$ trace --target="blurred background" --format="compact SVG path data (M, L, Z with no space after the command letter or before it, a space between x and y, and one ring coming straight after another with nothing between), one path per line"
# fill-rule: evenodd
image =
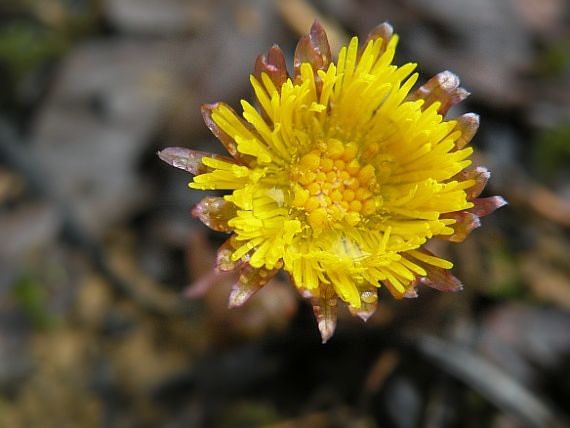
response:
M385 0L245 0L0 0L0 427L488 427L499 428L568 426L570 385L570 16L568 0ZM378 313L366 324L341 312L337 334L323 346L311 310L284 277L270 284L241 309L228 310L225 305L233 278L211 276L215 248L226 238L191 219L190 208L204 194L186 189L190 177L158 161L156 150L175 145L210 151L221 148L202 123L199 105L223 99L235 107L241 97L252 98L247 79L257 55L278 42L290 59L297 40L317 17L326 25L334 50L352 34L363 36L377 24L388 19L402 38L396 63L418 61L423 80L446 68L458 74L472 96L451 114L474 111L482 115L481 129L474 141L477 160L494 172L486 194L502 194L511 204L492 215L461 245L439 245L439 253L455 261L454 273L465 283L464 292L446 295L424 288L416 300L395 301L382 290Z

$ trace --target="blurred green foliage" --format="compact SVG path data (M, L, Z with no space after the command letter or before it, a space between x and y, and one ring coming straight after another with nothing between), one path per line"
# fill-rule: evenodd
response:
M562 76L568 69L570 65L570 43L565 42L563 43L555 43L547 46L543 51L539 58L538 66L540 74L547 77L553 77Z
M0 29L0 62L10 78L13 80L18 80L47 61L55 58L62 54L65 50L66 42L61 33L48 29L40 27L32 23L22 21L9 23Z
M49 65L62 58L71 46L97 30L100 21L99 4L98 0L82 0L70 2L62 0L0 0L0 110L13 115L18 112L22 104L33 104L36 98L41 97L41 92L34 92L31 98L22 97L17 95L30 79L44 79L49 76Z
M45 330L55 326L56 319L55 315L51 313L49 309L48 298L44 285L36 280L30 275L22 275L15 283L12 289L12 293L15 300L22 312L36 329Z
M234 405L227 411L219 425L220 428L246 428L260 426L265 426L271 424L275 424L280 421L280 417L273 408L272 406L258 403L244 401Z
M546 179L552 179L555 174L568 166L570 162L570 124L563 124L559 126L545 131L539 138L535 148L534 160L539 174Z
M515 299L523 299L528 296L528 291L518 269L516 269L516 265L517 261L513 253L506 248L498 246L490 249L492 256L488 259L491 264L490 269L492 281L486 289L489 295L495 298L508 300Z

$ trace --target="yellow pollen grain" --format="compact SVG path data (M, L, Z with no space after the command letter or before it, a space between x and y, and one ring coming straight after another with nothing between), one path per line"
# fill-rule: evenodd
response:
M327 173L332 170L334 165L334 161L332 159L328 158L323 158L322 160L321 158L320 164L321 170L326 173Z
M351 189L355 191L356 191L361 188L360 185L359 181L356 178L352 177L347 180L347 186Z
M316 180L322 183L323 182L325 182L327 178L326 173L319 171L316 175Z
M363 184L369 184L372 180L372 179L375 175L375 171L373 166L369 164L367 164L362 168L358 174L358 180Z
M340 159L338 159L334 161L334 166L338 169L336 170L341 171L345 169L345 165L346 165L344 161Z
M332 191L333 186L332 183L328 182L325 182L321 184L321 190L323 193L328 194Z
M321 191L321 187L319 183L317 182L312 182L307 188L310 194L312 195L316 195L320 193Z
M330 171L326 173L326 180L331 183L332 183L336 180L337 176L336 172L332 171Z
M307 185L311 183L315 180L316 176L317 175L313 172L309 171L306 171L302 173L299 179L299 182L304 185Z
M330 195L331 200L335 202L340 202L343 198L343 194L338 190L334 190Z
M359 162L355 159L353 159L346 167L347 172L352 175L356 175L360 170L360 166Z
M307 190L303 189L298 189L294 194L294 198L292 204L296 207L303 207L309 197L309 193Z
M360 222L361 218L359 213L355 212L350 212L346 214L345 219L349 225L354 226Z
M350 203L349 207L351 211L358 212L362 209L362 203L358 200L352 200Z
M339 175L341 180L344 182L350 179L350 174L346 171L341 171Z
M338 221L343 219L342 218L344 217L344 212L338 206L334 205L333 205L330 210L331 210L331 214L334 219Z
M372 195L371 192L366 189L362 187L358 187L355 191L355 198L362 201L362 200L366 199Z
M343 159L345 162L349 162L353 160L355 158L358 151L358 147L355 143L351 142L352 143L349 143L345 146L343 155Z
M361 211L363 215L369 215L373 214L376 210L376 202L372 199L368 199L363 202L363 205Z
M328 142L327 149L327 153L330 158L334 160L342 157L344 153L344 147L342 142L336 139L330 139Z
M318 153L312 152L306 154L301 158L300 163L301 166L308 169L316 169L319 167L320 163L320 157Z
M350 189L346 189L343 193L343 200L349 202L353 201L355 197L355 193L354 191Z
M311 211L308 217L308 220L310 224L314 227L322 226L323 224L327 219L327 212L325 208L318 208L312 211Z
M320 207L320 201L317 197L313 196L310 196L305 203L305 209L309 211L312 211Z

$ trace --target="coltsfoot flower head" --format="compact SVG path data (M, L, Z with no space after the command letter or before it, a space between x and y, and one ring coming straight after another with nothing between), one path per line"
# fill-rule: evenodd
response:
M230 295L230 306L239 306L283 268L303 295L311 300L324 343L335 332L337 300L345 302L352 313L366 320L377 308L377 288L384 284L395 298L414 297L419 283L450 292L461 289L461 284L449 271L453 264L430 253L424 246L431 238L460 242L480 224L478 219L506 203L501 197L478 198L490 175L484 167L471 167L472 148L467 146L479 126L479 117L471 112L451 120L443 119L450 107L469 96L453 73L446 71L435 76L417 90L412 89L417 80L416 64L392 65L398 39L389 24L378 25L360 47L356 37L340 50L337 63L333 62L324 28L315 22L309 34L300 39L295 52L293 76L288 74L283 53L276 45L257 60L250 80L259 108L242 99L241 115L222 102L201 107L206 125L225 147L231 158L179 148L167 148L158 154L165 162L196 175L189 187L204 190L228 190L224 197L205 197L192 212L211 229L232 234L218 252L217 268L221 270L238 270L241 274Z

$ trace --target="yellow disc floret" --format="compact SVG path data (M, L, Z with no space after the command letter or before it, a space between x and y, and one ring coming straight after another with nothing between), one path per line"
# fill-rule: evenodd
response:
M354 227L365 218L375 213L376 209L381 205L381 199L378 195L380 187L376 179L374 166L364 161L359 153L359 146L353 142L344 144L337 139L329 139L325 144L315 144L316 149L302 155L292 167L290 176L293 199L292 204L299 214L305 216L308 223L318 231L328 227L340 227L344 223Z

